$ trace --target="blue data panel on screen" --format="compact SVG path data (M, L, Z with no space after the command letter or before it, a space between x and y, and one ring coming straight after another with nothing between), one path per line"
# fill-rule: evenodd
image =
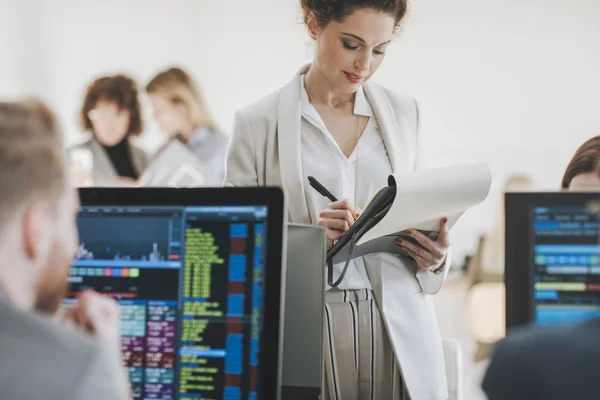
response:
M579 322L587 319L600 317L600 269L599 222L598 217L587 212L584 207L557 207L533 208L533 224L532 228L534 242L532 258L534 269L534 288L533 293L535 313L535 320L538 325L559 325Z

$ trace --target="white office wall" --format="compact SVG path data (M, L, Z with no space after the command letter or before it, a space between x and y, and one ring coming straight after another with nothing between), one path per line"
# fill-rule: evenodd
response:
M579 144L600 131L600 2L592 0L495 0L412 0L410 15L375 79L398 92L413 95L421 102L428 126L426 138L427 156L432 166L475 160L489 161L494 175L493 193L485 203L469 211L454 229L453 242L458 260L473 249L478 234L488 230L496 215L500 188L509 174L527 172L541 188L556 188L568 160ZM0 0L0 98L33 91L50 101L61 116L69 138L77 137L77 112L86 84L98 75L120 71L129 73L143 84L158 70L174 63L188 68L198 80L217 120L224 130L230 130L234 111L286 83L311 54L296 0L92 0ZM149 149L154 149L163 138L148 118L147 133L139 140Z
M27 95L40 95L44 84L39 69L40 64L38 47L40 34L37 9L33 6L38 0L28 0L14 1L0 0L0 99L21 97Z
M45 18L41 21L43 33L42 44L45 71L52 76L47 88L63 118L71 123L70 135L75 136L77 112L87 84L100 75L123 72L137 79L142 87L157 71L174 64L184 66L196 77L220 126L228 132L234 111L284 83L306 58L303 49L304 32L297 20L295 5L284 1L261 0L245 1L179 0L109 0L101 2L66 0L51 2L38 0ZM153 125L149 124L149 135L143 139L148 148L153 149L162 138ZM145 107L150 121L150 107Z

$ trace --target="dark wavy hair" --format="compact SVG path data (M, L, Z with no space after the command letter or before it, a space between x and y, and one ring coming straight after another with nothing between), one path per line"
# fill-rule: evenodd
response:
M304 15L304 22L307 23L310 15L313 14L319 26L323 28L333 21L341 22L347 17L355 11L361 9L368 9L388 14L393 17L396 23L396 28L399 27L407 12L408 4L408 0L300 0Z
M143 129L143 124L141 116L141 108L138 97L138 92L137 83L131 78L125 75L120 75L102 77L91 83L88 87L80 113L81 126L84 131L88 131L94 133L92 123L88 115L90 111L95 107L98 101L103 100L111 101L117 104L119 110L127 110L130 114L130 124L127 131L127 136L136 136L141 134Z

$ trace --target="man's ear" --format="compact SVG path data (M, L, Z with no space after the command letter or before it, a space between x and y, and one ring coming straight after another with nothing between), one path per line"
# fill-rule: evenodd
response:
M309 35L311 39L316 40L318 35L319 29L318 23L315 15L311 12L308 17L306 23Z
M28 208L23 215L22 230L22 241L24 250L27 257L32 260L42 259L46 257L50 250L52 243L52 230L51 221L47 206L39 204L40 205L34 205Z

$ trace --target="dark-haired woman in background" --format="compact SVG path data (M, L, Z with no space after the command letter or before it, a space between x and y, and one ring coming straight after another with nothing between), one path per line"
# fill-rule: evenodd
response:
M406 14L406 0L301 0L309 36L315 41L315 56L313 62L301 69L289 84L236 114L234 131L228 154L225 184L236 186L282 186L288 195L289 221L296 223L311 223L326 227L329 247L351 227L373 194L386 184L389 174L417 169L420 162L419 112L414 98L396 95L385 88L369 81L381 64L394 33ZM440 220L440 236L433 241L414 230L408 231L426 250L400 240L396 244L408 251L416 262L389 253L373 254L354 259L339 286L327 288L326 296L325 369L327 386L324 392L325 398L340 400L367 399L442 400L448 397L441 339L431 295L438 292L444 283L450 261L447 219ZM330 204L308 184L307 177L312 175L341 200ZM334 280L340 278L341 264L334 267Z
M92 156L94 185L101 186L128 183L133 184L148 164L148 157L144 151L130 143L130 138L141 134L143 127L137 86L134 80L124 75L114 75L100 78L91 83L88 87L80 114L82 128L92 134L92 138L72 149L73 152L81 149L89 151Z
M600 191L600 136L597 136L583 143L572 158L567 168L563 177L561 187L573 191Z

